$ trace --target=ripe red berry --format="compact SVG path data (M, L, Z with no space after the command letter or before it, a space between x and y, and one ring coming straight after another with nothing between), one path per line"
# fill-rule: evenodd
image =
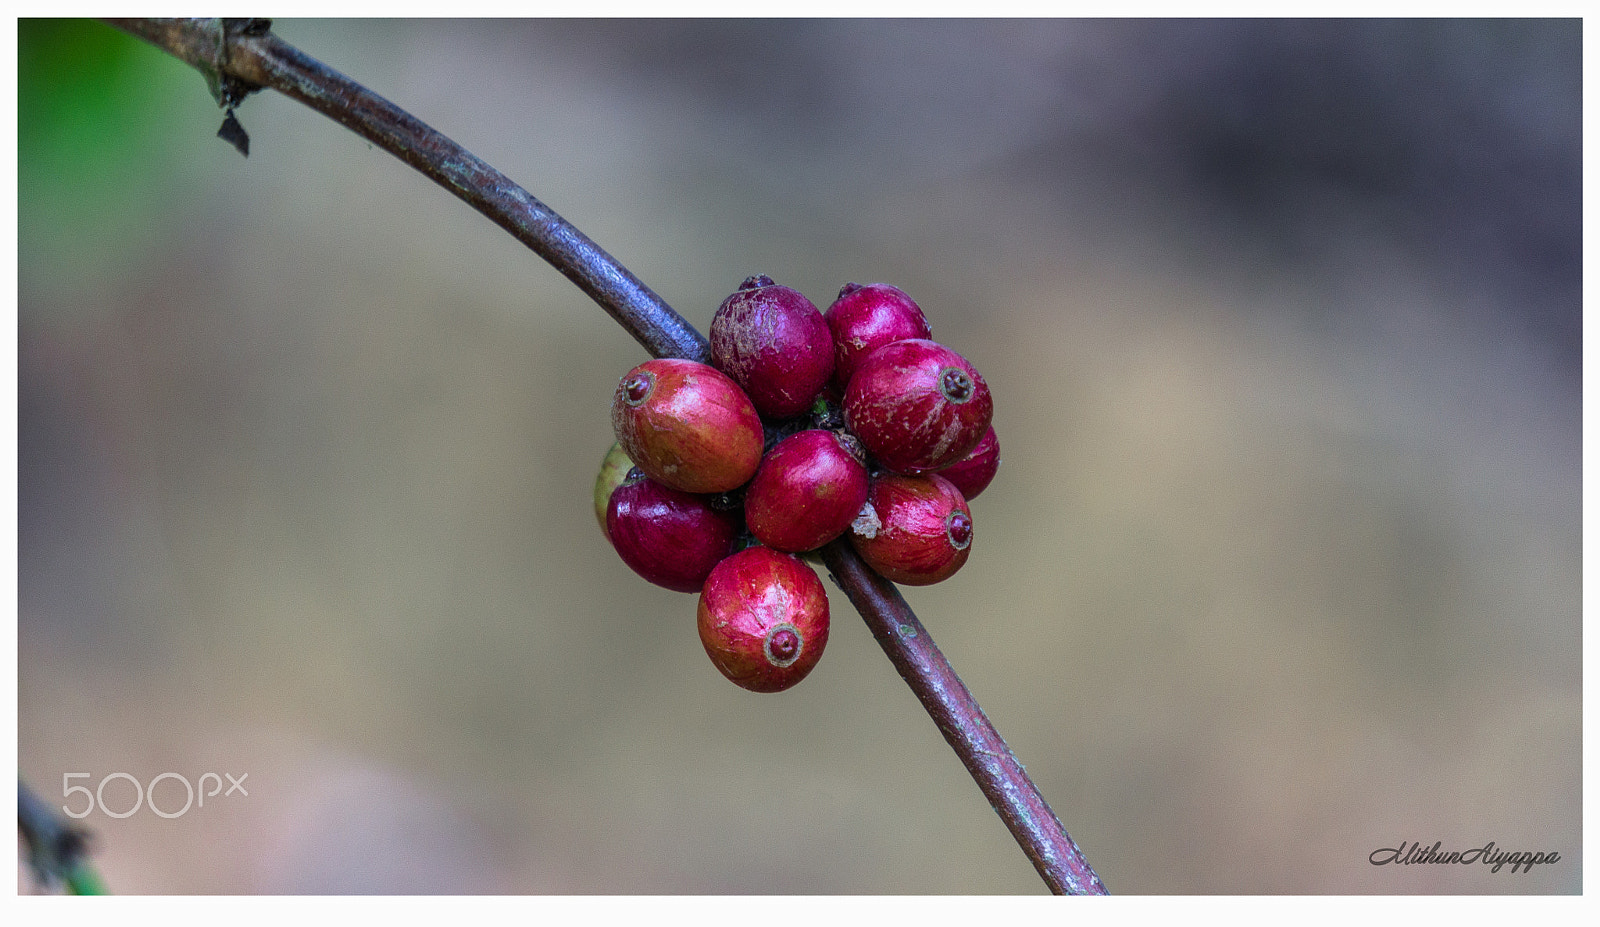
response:
M739 487L749 480L759 464L763 448L762 425L754 406L735 382L711 366L681 359L653 359L636 367L620 380L611 409L615 436L629 458L651 478L667 486L691 493L720 493Z
M807 410L832 374L834 361L832 340L827 323L814 305L800 292L777 284L764 275L749 278L723 302L714 315L709 334L712 363L742 387L760 414L769 419L787 419Z
M603 460L596 479L593 496L596 516L601 530L609 538L606 522L610 498L614 490L623 482L634 465L618 443L614 443Z
M829 613L825 589L815 573L797 557L763 547L752 547L727 557L713 569L704 586L697 610L698 633L709 657L723 675L746 690L774 693L792 687L807 675L820 659L828 639Z
M855 524L849 539L863 560L889 580L908 585L928 585L942 581L960 569L968 557L973 536L973 525L970 511L959 490L936 473L924 476L887 475L874 481L868 499L872 510Z
M744 501L746 524L759 542L780 551L801 552L817 548L845 532L867 499L868 474L853 437L813 428L783 439L768 452L746 491Z
M977 497L991 482L1001 462L997 437L992 425L973 450L959 461L939 471L938 474L952 483L968 502Z
M961 460L977 445L989 427L994 407L986 382L963 356L929 339L908 339L878 347L861 363L846 390L843 404L846 423L876 460L891 472L914 474L935 471Z
M833 385L842 395L859 364L876 348L899 340L931 338L931 330L921 309L906 293L891 285L879 283L864 285L849 283L843 287L834 303L824 312L833 340L835 363Z
M700 589L716 565L731 553L739 526L737 512L715 510L709 497L678 491L648 478L636 467L611 494L607 515L607 534L623 562L649 582L678 592L694 592Z

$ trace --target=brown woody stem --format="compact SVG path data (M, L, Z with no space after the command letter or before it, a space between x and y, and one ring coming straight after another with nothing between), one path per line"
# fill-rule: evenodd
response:
M630 272L569 223L495 169L400 108L272 35L262 20L175 19L113 19L108 22L200 68L225 106L262 87L274 89L319 111L414 167L512 234L579 286L655 356L708 360L707 340ZM890 658L1054 893L1103 895L1106 890L1029 777L892 583L873 572L842 539L823 549L824 561Z

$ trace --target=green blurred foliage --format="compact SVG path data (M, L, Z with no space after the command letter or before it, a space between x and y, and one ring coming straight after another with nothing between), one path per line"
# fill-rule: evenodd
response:
M140 254L151 227L180 194L180 178L192 168L181 160L174 128L192 121L195 108L214 107L198 74L183 64L99 21L68 19L22 19L18 21L18 202L19 264L23 286L77 287L119 275Z

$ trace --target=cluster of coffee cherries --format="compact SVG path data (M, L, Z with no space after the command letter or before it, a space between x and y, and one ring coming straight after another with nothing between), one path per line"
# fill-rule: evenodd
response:
M865 562L890 580L911 585L935 584L961 569L970 552L974 529L968 502L987 486L1000 464L990 394L984 379L961 355L934 341L923 311L907 294L889 284L846 285L825 313L798 291L759 275L746 280L719 306L710 329L711 363L655 358L622 376L611 409L617 442L605 459L595 487L596 518L623 561L644 579L671 590L700 593L697 627L707 654L726 678L749 690L774 693L795 685L813 669L826 645L830 617L824 586L802 556L844 535Z

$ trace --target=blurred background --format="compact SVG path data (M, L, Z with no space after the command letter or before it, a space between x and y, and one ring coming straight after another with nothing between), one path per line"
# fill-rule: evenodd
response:
M984 371L996 399L1004 466L975 508L975 553L960 574L906 595L1113 893L1567 893L1580 891L1581 31L1578 21L278 21L274 29L302 50L368 85L488 160L601 243L699 328L745 275L766 273L826 306L846 281L899 284L922 304L938 337ZM97 859L112 890L123 893L1041 893L1044 885L841 595L826 658L798 689L764 697L733 688L707 661L694 628L695 598L648 586L617 560L593 522L591 491L616 380L646 353L554 270L439 188L317 113L269 91L238 111L253 143L247 160L214 136L222 119L198 73L99 22L22 21L19 26L18 769L43 796L122 772L143 785L166 773L244 775L247 793L169 818L94 812ZM1368 854L1404 842L1560 852L1528 875L1483 866L1373 866ZM183 787L169 776L150 793L169 813ZM133 804L124 777L104 786L107 806Z

